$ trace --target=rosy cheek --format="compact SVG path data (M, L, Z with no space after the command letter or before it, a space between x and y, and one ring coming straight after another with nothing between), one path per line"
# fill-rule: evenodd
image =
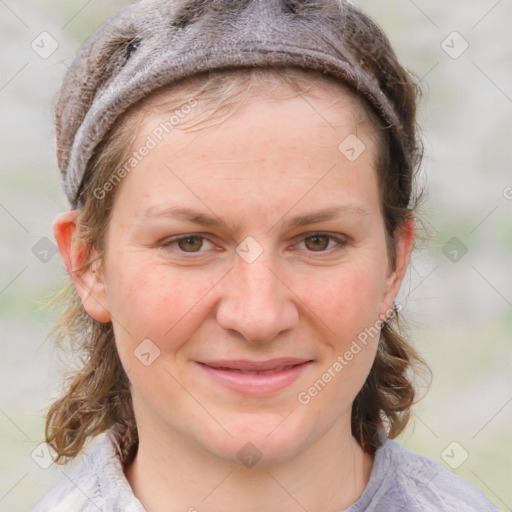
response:
M330 300L324 300L324 315L329 311L330 318L330 322L337 327L336 331L344 331L342 332L361 330L369 324L372 324L377 318L380 301L379 287L373 280L369 269L365 269L359 272L352 272L344 275L330 285L329 292L326 296Z

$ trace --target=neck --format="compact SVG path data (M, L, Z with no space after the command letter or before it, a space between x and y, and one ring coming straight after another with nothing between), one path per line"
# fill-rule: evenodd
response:
M124 472L135 494L148 512L179 510L191 512L229 512L233 511L256 512L267 510L285 512L306 511L311 512L339 511L347 508L359 498L368 483L374 458L363 451L350 432L350 421L336 425L314 444L291 460L263 466L256 465L250 468L236 462L218 457L175 432L170 432L154 424L139 423L139 449L133 462Z

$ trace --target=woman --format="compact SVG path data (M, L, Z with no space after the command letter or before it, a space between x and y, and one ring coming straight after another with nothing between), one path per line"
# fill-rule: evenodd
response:
M46 436L60 463L76 457L89 437L108 433L80 466L46 495L33 510L225 511L498 510L476 489L435 462L406 450L393 440L406 426L415 397L411 372L425 365L411 345L400 335L395 301L416 239L416 212L419 196L413 184L422 155L415 116L418 91L415 79L401 66L382 31L349 1L176 1L154 0L138 2L102 26L81 49L64 81L56 106L58 158L71 208L54 221L54 233L72 283L62 296L68 309L53 330L58 340L70 336L84 358L64 394L48 412Z

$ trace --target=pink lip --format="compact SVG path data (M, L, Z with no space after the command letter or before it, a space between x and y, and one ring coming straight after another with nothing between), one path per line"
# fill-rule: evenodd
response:
M312 361L298 358L278 358L265 361L229 360L198 362L199 366L218 382L230 389L239 393L253 395L263 395L275 393L292 384Z

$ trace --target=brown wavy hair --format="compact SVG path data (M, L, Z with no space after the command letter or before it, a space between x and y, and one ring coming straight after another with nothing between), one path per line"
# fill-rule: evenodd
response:
M180 121L180 129L199 130L213 121L220 123L235 112L246 99L258 94L277 101L289 96L290 86L296 94L314 98L322 86L337 88L341 100L344 95L339 92L356 95L337 80L317 72L291 68L239 68L200 74L161 90L131 107L116 123L97 149L89 164L87 176L81 195L84 206L78 217L73 242L84 248L83 263L72 272L79 272L93 264L91 256L93 248L97 251L97 262L101 273L105 248L105 235L116 194L116 188L106 194L96 194L129 157L138 127L149 111L169 112L178 109L193 97L199 104L192 117ZM59 304L64 310L46 339L52 338L61 350L69 350L79 361L68 375L63 395L50 406L46 419L46 442L57 452L55 463L62 464L77 456L88 439L112 429L120 458L125 467L134 459L138 445L137 427L131 398L130 383L118 356L111 323L99 323L88 315L71 280L50 302L51 307ZM387 130L369 105L359 99L362 110L372 125L377 148L375 160L390 260L395 265L395 242L405 220L413 217L418 221L417 210L423 193L416 190L416 176L422 159L422 147L416 124L416 108L420 90L414 77L401 66L390 48L383 44L373 55L381 72L382 86L394 104L407 140L404 145L409 166L408 175L396 164L395 151ZM414 377L429 371L428 366L404 336L399 311L382 325L380 342L372 368L352 407L352 433L365 451L372 455L380 445L379 430L385 430L388 437L393 438L402 432L410 419L411 407L418 399ZM289 86L283 89L283 81Z

